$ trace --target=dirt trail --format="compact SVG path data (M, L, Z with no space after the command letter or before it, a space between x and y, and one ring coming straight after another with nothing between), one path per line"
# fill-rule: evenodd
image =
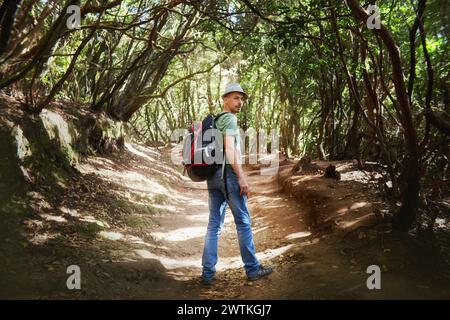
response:
M208 219L208 212L206 183L194 183L183 179L181 185L171 185L170 206L154 217L157 227L149 230L153 248L142 246L136 251L141 258L158 260L170 276L178 281L174 291L169 285L166 292L172 291L173 298L265 299L390 298L449 297L448 285L442 284L440 277L430 279L434 263L419 265L417 259L408 260L419 248L410 248L411 252L406 252L405 243L392 237L383 230L364 230L373 223L374 212L383 211L382 199L368 192L355 173L356 168L349 162L337 164L343 173L342 181L326 179L315 172L301 176L289 191L295 195L290 197L279 185L280 173L290 170L291 166L283 167L273 175L261 175L259 170L247 171L252 192L248 203L253 221L253 229L258 256L262 262L272 265L275 270L271 276L254 283L247 281L243 272L232 215L228 209L219 245L218 281L212 288L199 285L199 278L204 236ZM367 277L366 268L372 264L379 265L383 273L383 290L368 291L366 284ZM153 298L149 291L148 298Z
M274 272L270 277L254 282L247 281L242 267L232 215L228 210L219 244L218 282L213 286L207 288L200 283L201 257L208 218L208 197L205 183L194 183L183 177L175 166L170 163L170 150L160 153L153 148L128 144L126 152L117 156L88 158L79 168L83 178L68 186L65 193L44 206L37 208L39 218L31 219L27 224L40 223L45 227L34 228L33 239L45 233L48 239L32 246L35 284L19 297L47 298L180 299L333 299L410 298L450 298L449 279L434 256L408 238L396 236L381 227L372 227L373 217L384 210L382 200L356 180L353 164L346 162L336 164L344 174L341 181L326 179L315 172L280 180L280 175L260 175L259 170L247 171L251 192L248 202L253 221L253 229L257 254L261 261L274 267ZM66 277L65 268L71 264L81 265L83 286L81 291L68 291L65 286ZM368 290L366 267L377 263L382 269L382 290ZM79 237L80 225L85 234L91 232L85 223L103 226L94 230L90 237ZM281 167L280 173L286 175L292 166Z

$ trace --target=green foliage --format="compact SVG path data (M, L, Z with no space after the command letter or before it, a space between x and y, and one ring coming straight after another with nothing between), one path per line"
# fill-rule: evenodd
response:
M89 238L95 238L99 232L103 230L103 226L102 228L99 224L92 222L88 222L84 223L79 223L75 224L75 229L77 233L84 237Z
M145 205L136 203L126 200L118 200L116 203L117 207L121 209L124 212L128 214L135 214L152 215L157 214L161 211L159 209L151 205Z
M152 197L152 201L157 204L167 204L169 201L169 197L167 195L163 194L157 194Z
M129 227L134 229L142 229L151 225L151 222L146 217L134 215L130 215L123 218L123 222Z
M129 121L138 139L145 142L168 142L174 129L186 128L209 113L218 114L222 109L221 91L228 82L237 81L251 94L239 117L241 128L270 131L279 130L282 153L290 157L309 156L327 159L356 158L380 161L390 166L391 180L400 180L408 156L408 146L405 142L405 123L399 111L398 83L393 82L393 67L391 57L378 32L368 29L365 23L356 18L345 1L310 0L302 1L263 0L259 1L222 0L214 1L189 1L123 0L112 6L97 7L82 18L83 29L69 30L57 23L64 13L62 3L56 4L49 10L49 1L38 1L27 9L21 7L15 26L10 43L0 58L0 73L8 80L0 79L0 87L15 77L32 108L51 92L56 97L92 105L93 109L120 120ZM381 11L381 21L389 32L400 51L401 69L406 83L415 76L411 94L411 113L413 129L426 148L420 150L422 164L435 168L432 163L446 157L448 140L436 127L428 126L423 113L426 108L426 93L431 81L419 29L412 37L412 52L410 33L416 18L420 1L377 1ZM447 0L427 0L423 20L425 42L434 75L430 110L449 114L450 71L448 57L450 25ZM442 168L425 177L429 179L445 176ZM143 210L123 205L127 212ZM410 65L414 54L416 63L411 73ZM81 0L82 6L92 3Z

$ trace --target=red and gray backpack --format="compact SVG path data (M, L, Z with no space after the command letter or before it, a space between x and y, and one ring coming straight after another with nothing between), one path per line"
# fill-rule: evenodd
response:
M215 116L210 114L201 122L194 123L190 129L188 135L184 138L183 147L183 163L185 170L192 181L204 181L213 175L222 163L224 160L223 137L218 139L220 133L217 130L215 123L219 118L229 112L224 112Z

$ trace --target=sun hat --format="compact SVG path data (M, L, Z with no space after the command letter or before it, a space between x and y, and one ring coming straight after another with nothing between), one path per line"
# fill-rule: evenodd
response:
M223 91L222 98L223 98L228 94L232 92L237 92L242 93L247 99L248 95L242 88L239 84L240 83L231 83L227 85L224 92Z

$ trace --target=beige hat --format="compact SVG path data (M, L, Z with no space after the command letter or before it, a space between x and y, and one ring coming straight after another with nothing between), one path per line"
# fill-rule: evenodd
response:
M242 93L247 99L248 95L242 88L238 83L231 83L227 85L225 90L223 94L222 93L222 98L223 98L228 94L232 92L237 92Z

